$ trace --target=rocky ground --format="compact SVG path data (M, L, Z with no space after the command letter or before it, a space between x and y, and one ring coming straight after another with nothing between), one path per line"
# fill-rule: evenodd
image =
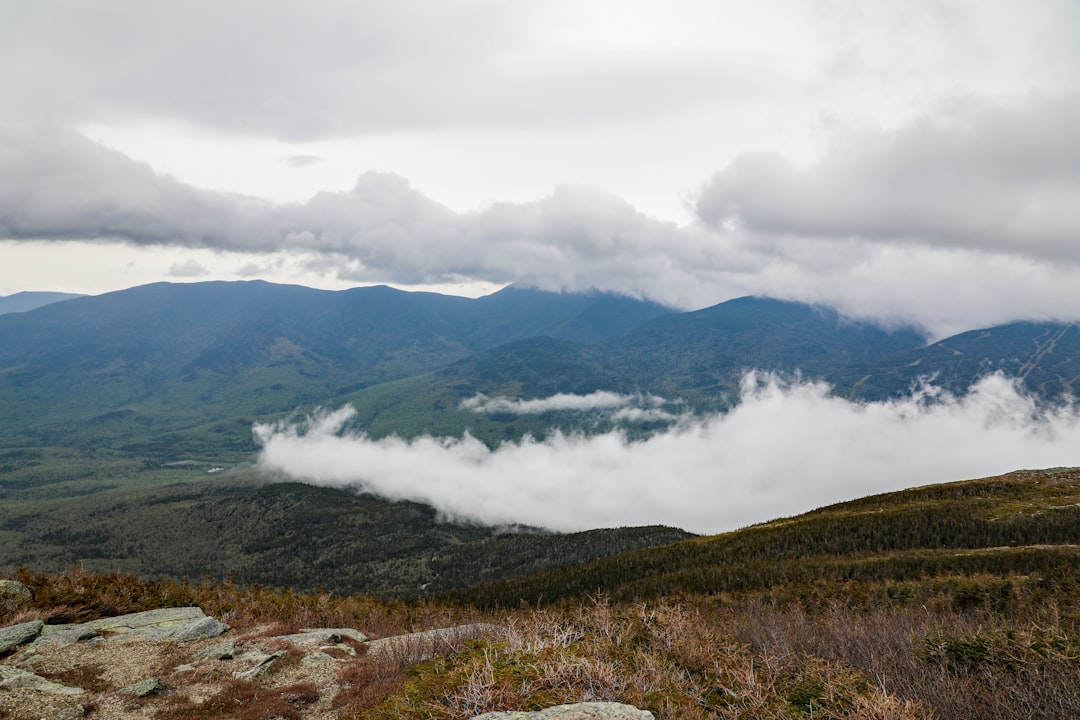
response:
M308 629L282 634L279 628L257 628L240 634L195 608L169 608L74 625L45 626L38 620L0 629L0 700L0 717L13 720L37 720L41 718L158 718L241 717L248 713L273 717L273 706L281 706L282 715L311 720L340 717L334 701L341 689L342 669L351 663L388 659L415 661L453 648L461 640L497 631L493 626L466 626L369 641L361 632L350 628Z
M456 649L464 640L498 634L500 629L494 625L474 624L372 640L353 628L308 628L289 633L270 626L237 632L195 607L154 610L77 624L45 625L38 619L0 628L0 718L7 720L77 720L81 718L148 720L192 720L206 718L328 720L349 714L341 698L348 696L350 671L358 664L385 663L401 667ZM485 720L651 720L651 713L615 703L585 703L554 707L542 712L491 713Z

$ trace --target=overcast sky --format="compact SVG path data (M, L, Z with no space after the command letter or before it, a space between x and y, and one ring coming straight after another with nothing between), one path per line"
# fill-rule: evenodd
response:
M1021 318L1080 319L1080 3L1075 0L789 0L453 1L341 2L77 0L4 0L0 10L0 296L25 289L100 292L152 281L255 278L333 288L381 282L479 294L513 281L550 289L619 291L693 309L748 293L824 303L859 317L920 324L935 336Z

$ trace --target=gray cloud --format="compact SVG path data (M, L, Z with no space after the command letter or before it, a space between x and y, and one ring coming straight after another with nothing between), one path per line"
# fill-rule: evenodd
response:
M364 173L349 192L320 193L304 204L274 205L234 195L196 189L64 129L0 128L0 237L11 239L119 239L138 244L264 252L284 250L308 254L308 267L356 281L413 284L482 280L499 283L518 282L554 290L603 289L656 297L672 304L701 305L702 278L719 266L736 267L741 260L705 233L648 218L618 197L589 188L563 187L532 203L497 203L480 212L460 215L420 193L401 177L386 173Z
M834 134L821 161L801 168L778 156L766 153L741 155L711 180L696 202L699 215L712 226L738 225L744 232L795 241L806 237L916 243L1010 253L1074 262L1080 261L1080 212L1080 132L1080 95L1056 99L1030 98L1014 105L957 100L937 113L892 131L839 128Z
M1075 407L1040 408L1007 379L993 375L982 380L962 397L952 397L927 386L905 399L860 405L832 396L822 384L785 385L771 378L749 375L739 405L726 414L695 423L684 423L641 442L630 442L620 433L584 437L560 435L544 442L528 440L490 450L472 438L371 439L340 430L354 412L350 406L312 420L306 427L257 425L255 431L263 446L259 465L311 483L355 487L393 499L410 499L431 504L451 516L496 524L520 522L564 530L661 523L710 534L860 496L919 485L997 474L1018 468L1074 465L1080 441L1080 417Z
M106 8L63 0L45 6L9 2L0 7L0 67L0 92L8 99L6 111L28 120L72 123L128 121L165 116L203 127L296 140L355 133L471 127L574 125L668 115L725 99L755 96L767 85L787 82L763 62L711 52L708 48L637 52L551 46L541 30L559 26L561 9L507 4L493 0L465 0L446 5L417 0L390 2L332 0L315 6L247 0L142 3L135 0L112 0Z
M9 239L121 239L143 244L240 249L265 232L258 225L265 220L270 206L252 199L197 189L155 172L149 166L90 141L76 133L59 128L2 125L0 135L0 236Z
M168 275L176 277L202 277L210 274L210 271L203 265L197 261L192 259L181 262L174 262L167 272Z
M647 217L619 197L591 188L564 186L533 202L493 204L475 213L456 213L413 188L404 178L388 173L364 173L350 191L319 194L306 203L281 205L191 187L82 137L60 129L0 126L0 239L124 241L142 245L222 249L267 255L284 251L309 271L357 282L423 283L511 282L559 291L605 290L654 299L675 307L698 308L740 295L757 294L834 306L850 316L883 322L919 324L935 336L1020 319L1080 320L1080 244L1069 240L1020 242L1020 220L985 243L960 248L963 218L947 203L938 203L941 213L918 212L924 236L916 240L889 237L903 222L884 194L891 165L855 155L855 175L865 179L866 206L853 207L839 195L827 212L799 193L823 194L819 186L799 180L786 189L763 186L750 211L740 209L742 227L725 228L735 194L752 185L730 167L702 193L700 205L708 223L681 226ZM1002 150L984 162L988 182L1029 199L1039 187L1072 187L1071 141L1064 141L1061 158ZM896 176L912 180L906 192L920 202L924 196L912 165L901 162L887 142L872 156L900 164ZM1057 212L1066 228L1076 215L1057 195L1047 194L1042 205ZM820 186L839 193L844 176L825 163L813 170L829 180ZM1013 130L1014 145L1040 128L1030 114L1014 113L1012 119L1027 117L1024 132ZM966 165L957 160L956 175L976 175L974 153ZM252 258L243 274L259 274L267 261ZM1034 214L1032 228L1048 226L1047 214ZM1031 193L1009 177L1028 180ZM880 217L871 217L876 206L884 205ZM786 219L781 231L773 215Z

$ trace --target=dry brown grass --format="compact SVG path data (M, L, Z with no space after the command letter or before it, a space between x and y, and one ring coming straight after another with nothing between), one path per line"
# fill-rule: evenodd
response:
M184 697L174 697L155 699L157 706L152 715L158 720L197 720L215 718L229 718L235 720L269 720L277 718L284 720L302 720L302 707L318 700L318 691L311 683L299 683L273 688L269 688L257 682L229 678L220 680L217 691L204 701L196 703Z
M491 710L532 709L585 700L616 700L652 710L659 720L841 718L860 720L913 720L932 717L1007 720L1080 717L1080 611L1045 595L1021 595L1021 584L993 578L941 581L952 590L912 603L880 606L858 595L857 585L838 587L831 602L825 586L777 588L756 596L691 597L648 604L615 605L602 598L567 607L486 613L428 603L407 603L220 585L154 584L121 576L95 577L74 570L62 576L35 578L38 603L4 619L87 618L111 608L133 611L164 605L196 605L233 625L242 640L290 633L301 627L355 627L376 638L482 620L499 624L504 632L490 639L439 644L440 658L416 665L417 655L430 650L431 640L388 646L387 651L349 658L338 652L337 685L317 704L343 718L461 720ZM199 680L216 689L207 704L179 698L149 700L166 720L194 717L302 717L313 699L302 685L289 690L215 674ZM235 698L250 704L241 716ZM276 682L293 682L289 674Z
M984 612L969 614L952 612L942 609L912 608L888 609L856 613L836 608L811 614L799 607L778 608L754 603L736 609L728 608L717 613L717 622L731 629L732 635L758 652L794 658L821 657L856 668L898 698L919 703L940 718L968 718L972 720L1051 720L1080 716L1080 666L1076 644L1069 628L1053 619L1057 615L1051 608L1035 617L1007 618Z
M735 639L707 615L683 603L616 607L601 600L580 608L515 613L502 638L470 644L456 654L413 669L397 694L357 716L382 720L413 718L460 720L493 710L534 709L562 703L595 700L620 701L652 710L660 720L750 719L819 717L909 720L931 716L915 701L894 697L857 670L831 659L783 657L755 651Z
M360 658L348 664L339 672L338 681L341 688L332 701L333 708L345 715L359 714L375 706L401 691L406 678L405 668L385 660L375 661L365 658Z

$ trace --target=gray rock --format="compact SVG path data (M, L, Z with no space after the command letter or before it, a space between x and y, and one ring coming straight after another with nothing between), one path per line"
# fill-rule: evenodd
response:
M540 711L525 711L493 712L477 716L472 720L655 720L652 713L626 704L610 702L589 702L556 706Z
M215 638L220 636L229 630L229 626L211 617L206 617L192 623L174 628L165 628L170 631L167 637L180 642L185 642L194 640Z
M236 643L230 640L212 646L204 649L196 653L192 658L196 660L227 660L232 659L240 653L240 649Z
M233 672L234 677L240 679L252 679L268 672L276 661L287 654L285 651L278 651L269 655L261 653L253 653L242 656L242 659L254 659L256 664L247 670Z
M144 628L153 627L161 628L180 625L186 625L203 619L207 617L200 607L185 607L181 608L167 608L140 612L109 618L105 618L81 624L98 631L103 631L115 633L124 633Z
M87 712L85 707L79 704L62 710L53 716L52 720L77 720L86 716Z
M33 592L25 585L17 581L4 579L0 581L0 612L10 612L26 606L33 602L34 598Z
M205 615L199 607L186 608L170 608L147 611L83 623L80 627L111 633L109 640L123 642L135 641L172 640L180 642L217 637L229 630L229 626Z
M46 625L42 630L41 635L29 646L32 652L47 648L65 647L81 641L85 641L100 637L95 629L81 624L67 624L54 626Z
M62 695L75 695L84 694L84 690L80 688L67 686L53 682L23 669L10 666L0 665L0 688L29 688L44 693Z
M152 694L163 694L168 691L168 685L162 680L158 678L150 678L118 690L122 693L139 697L145 697Z
M391 657L409 663L419 662L436 656L454 651L462 641L498 634L502 630L497 626L484 623L457 626L396 636L370 641L366 644L369 656Z
M308 667L326 664L329 662L334 662L334 658L330 655L321 651L315 651L304 656L301 660L301 664Z
M301 629L299 633L275 637L274 639L287 641L299 646L320 645L335 645L343 642L343 638L350 638L361 643L368 641L368 637L359 631L349 628L321 628L319 629Z
M0 628L0 654L4 654L18 646L31 641L38 637L44 627L44 623L40 619L3 628Z

